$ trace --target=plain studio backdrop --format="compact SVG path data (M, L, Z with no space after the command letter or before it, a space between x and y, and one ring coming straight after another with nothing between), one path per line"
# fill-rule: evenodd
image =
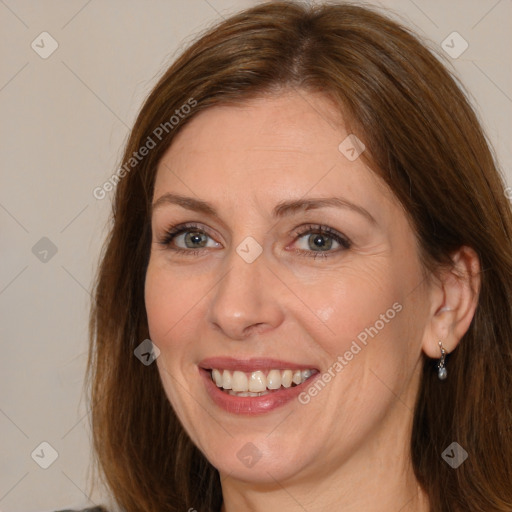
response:
M93 194L116 172L123 145L144 98L178 52L208 26L236 11L259 3L247 0L80 0L66 1L0 0L1 61L0 74L0 140L2 154L0 199L1 245L0 295L2 355L0 362L0 512L28 512L76 508L101 502L101 493L89 495L88 474L90 447L87 404L81 395L87 348L87 324L92 278L104 237L113 192L107 190L102 199ZM393 10L397 19L415 30L443 55L469 91L506 176L507 187L512 187L511 152L512 89L510 51L512 44L512 2L505 0L391 0L373 3ZM512 188L503 191L512 198Z

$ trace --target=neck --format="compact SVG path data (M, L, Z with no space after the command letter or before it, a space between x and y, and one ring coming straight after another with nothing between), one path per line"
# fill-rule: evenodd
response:
M346 512L354 512L363 510L369 512L429 512L428 498L415 479L399 484L388 479L382 479L380 474L367 481L361 481L358 487L351 487L343 485L343 481L336 478L325 480L320 484L298 485L276 482L275 485L252 486L234 481L229 477L224 478L222 487L224 501L220 512L236 512L240 510L246 510L252 512L267 512L271 510L278 510L282 512L322 512L326 510L342 510ZM388 472L393 472L391 467Z
M412 425L412 416L402 405L398 405L409 418L402 422L403 427L397 428L390 434L389 429L384 429L388 434L375 433L343 460L323 460L315 469L305 468L286 480L280 481L273 477L266 482L250 482L238 480L232 475L221 474L222 490L224 501L220 512L236 512L240 510L247 510L253 512L267 512L272 509L282 512L321 512L327 510L382 512L430 512L428 497L418 484L412 467L409 444Z

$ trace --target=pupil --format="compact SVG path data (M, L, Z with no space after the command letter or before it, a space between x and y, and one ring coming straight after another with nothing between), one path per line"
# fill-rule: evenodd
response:
M313 249L314 247L319 248L329 248L330 246L330 244L326 244L324 235L318 234L314 237L313 243L314 245Z
M201 241L201 234L197 233L193 234L188 233L186 237L192 244L192 245L196 244L200 244L201 247L205 245L204 240L202 244Z

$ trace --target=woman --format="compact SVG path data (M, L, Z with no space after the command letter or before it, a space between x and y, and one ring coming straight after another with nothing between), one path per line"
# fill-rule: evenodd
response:
M114 204L112 228L101 260L91 321L90 377L94 444L101 470L116 502L126 511L351 510L380 511L512 511L511 381L512 369L512 214L497 167L477 119L466 98L442 64L406 29L367 8L341 4L307 7L292 3L274 2L258 6L223 21L188 48L165 73L144 104L127 143Z

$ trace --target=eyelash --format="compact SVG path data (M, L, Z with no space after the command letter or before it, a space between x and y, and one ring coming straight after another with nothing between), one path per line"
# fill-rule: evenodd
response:
M350 240L328 226L309 224L302 230L295 232L296 236L300 238L307 234L315 234L326 235L339 243L342 248L336 251L309 251L296 248L295 252L302 256L311 257L315 259L319 256L323 258L330 257L344 250L350 249L352 243ZM188 232L195 232L209 236L207 232L200 228L200 226L194 223L187 223L168 229L158 243L167 248L173 240L180 234ZM203 249L193 249L171 248L172 251L179 254L185 254L188 256L197 256Z

